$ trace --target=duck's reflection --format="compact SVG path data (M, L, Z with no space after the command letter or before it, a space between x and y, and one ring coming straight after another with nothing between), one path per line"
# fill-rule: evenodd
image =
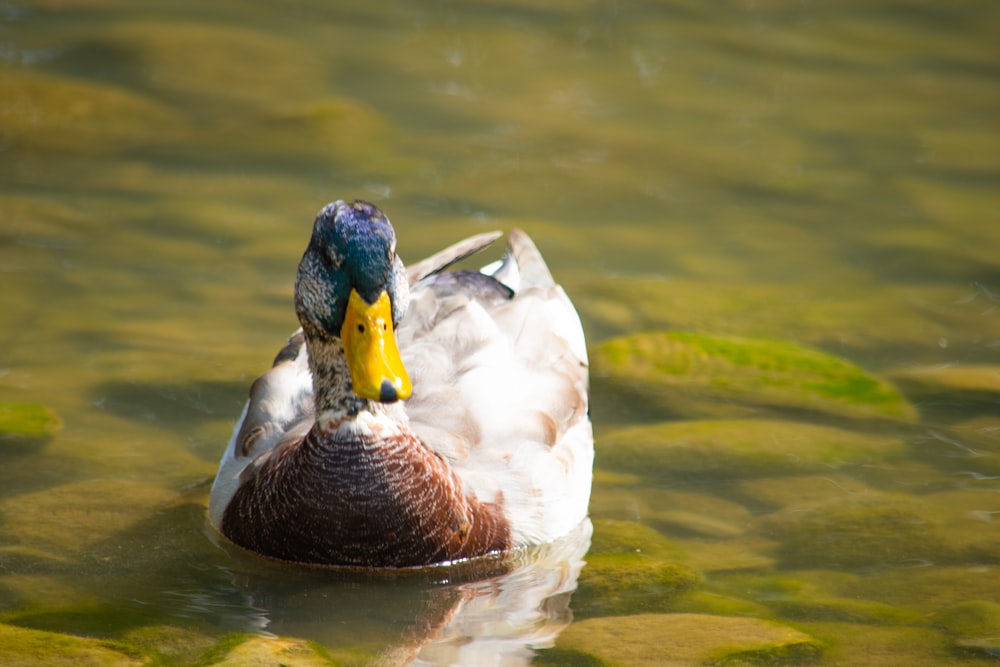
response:
M536 649L548 647L572 619L569 602L590 544L592 527L588 519L569 535L555 543L525 551L514 558L496 559L396 574L362 574L329 570L307 570L268 565L242 558L235 583L251 597L251 605L267 619L265 631L278 635L300 637L319 642L335 653L346 652L377 665L529 665Z

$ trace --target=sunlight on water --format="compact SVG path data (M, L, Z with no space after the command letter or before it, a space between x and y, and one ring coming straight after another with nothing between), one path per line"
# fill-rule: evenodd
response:
M1000 227L995 223L1000 179L1000 93L995 50L1000 6L985 2L817 2L453 3L143 3L35 0L0 5L0 456L0 664L83 664L419 664L660 665L773 663L835 665L973 665L1000 655ZM282 568L221 545L204 520L209 485L250 385L296 325L291 284L316 210L330 200L356 197L374 200L393 219L403 260L415 261L469 234L518 226L530 232L580 311L590 342L597 464L590 525L560 543L473 571L440 568L409 576L362 576Z

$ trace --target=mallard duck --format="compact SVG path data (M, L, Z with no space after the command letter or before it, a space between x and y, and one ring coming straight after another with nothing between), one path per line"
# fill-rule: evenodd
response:
M373 568L415 567L459 560L550 542L570 531L586 518L592 479L593 441L588 408L588 360L580 318L528 236L517 229L509 233L507 254L480 271L444 269L490 245L500 234L484 234L464 240L406 269L396 253L395 231L386 216L371 203L336 201L319 211L295 281L295 310L302 328L289 338L269 370L251 385L249 400L227 446L210 495L210 522L235 545L271 558L302 563Z

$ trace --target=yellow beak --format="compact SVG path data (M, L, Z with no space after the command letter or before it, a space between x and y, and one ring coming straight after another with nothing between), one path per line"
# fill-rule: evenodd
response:
M360 397L387 403L408 398L412 391L411 383L399 353L393 329L391 304L387 292L383 291L374 304L369 304L352 288L341 332L341 338L352 380L354 392Z

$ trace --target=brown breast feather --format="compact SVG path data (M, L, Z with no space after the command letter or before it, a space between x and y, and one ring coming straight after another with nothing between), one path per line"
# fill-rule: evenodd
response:
M245 479L225 510L220 529L231 541L247 549L274 558L305 563L370 567L409 567L468 558L509 549L512 545L510 527L500 505L464 496L460 481L439 456L410 434L379 440L368 438L333 443L315 426L302 441L280 448Z

